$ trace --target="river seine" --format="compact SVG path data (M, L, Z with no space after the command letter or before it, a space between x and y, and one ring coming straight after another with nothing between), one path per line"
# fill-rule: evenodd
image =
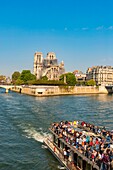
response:
M48 129L51 123L55 121L68 120L72 121L75 120L83 120L92 123L96 125L105 126L112 131L113 127L113 95L92 95L74 96L40 97L34 97L26 95L11 92L8 94L4 93L4 89L0 89L0 170L57 170L61 168L59 164L49 151L44 146L42 142L43 140L49 133Z

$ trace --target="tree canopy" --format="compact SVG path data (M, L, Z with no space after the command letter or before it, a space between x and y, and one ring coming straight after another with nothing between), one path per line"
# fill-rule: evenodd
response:
M30 80L36 80L36 76L32 74L31 74L30 70L23 70L21 74L20 75L19 79L24 81L25 83Z
M19 84L17 85L24 84L28 84L29 81L35 81L36 80L36 76L31 73L30 70L23 70L22 73L20 73L16 71L12 74L12 83L15 84Z
M96 82L94 80L90 80L86 81L80 83L76 81L76 78L74 74L72 73L67 73L60 76L60 80L48 80L47 76L42 77L40 80L36 80L36 76L32 74L30 70L23 70L22 73L21 73L17 71L15 71L12 75L12 83L18 85L27 84L34 85L32 84L36 85L40 85L38 84L43 85L41 84L46 85L57 85L62 86L62 85L66 86L64 85L69 86L75 86L75 84L81 85L92 86L96 85Z
M12 74L12 83L15 84L20 75L20 72L16 71Z
M27 81L34 80L36 80L36 76L31 73L30 70L23 70L21 74L20 75L19 79L22 80L26 85L27 83Z
M43 76L41 79L42 80L46 80L44 81L48 80L48 77L47 76Z
M66 83L67 85L71 86L75 86L76 82L76 78L74 74L72 73L67 73L60 76L60 81L62 81Z
M96 83L92 78L91 80L87 80L85 84L88 86L92 86L96 85Z

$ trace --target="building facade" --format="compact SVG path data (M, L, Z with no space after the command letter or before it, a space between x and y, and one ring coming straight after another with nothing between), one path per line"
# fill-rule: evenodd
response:
M75 75L77 81L85 81L86 79L86 74L81 71L77 70L74 70L73 74Z
M47 53L47 54L46 58L43 58L43 53L41 52L36 52L34 55L34 74L36 75L37 79L41 79L43 76L47 76L48 80L59 80L60 75L65 73L64 64L63 60L59 65L56 57L56 56L54 52L51 52Z
M93 79L96 83L98 85L113 85L113 67L109 66L94 66L96 67L88 68L88 69L86 73L86 80L90 80Z

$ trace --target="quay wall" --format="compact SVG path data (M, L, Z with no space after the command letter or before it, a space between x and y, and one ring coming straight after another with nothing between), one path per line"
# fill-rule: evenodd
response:
M11 89L13 91L20 93L36 96L47 96L64 95L71 95L88 94L106 94L108 93L107 89L103 86L98 87L88 86L41 86L37 85L39 86L23 86L20 90L18 86L17 88L16 86Z

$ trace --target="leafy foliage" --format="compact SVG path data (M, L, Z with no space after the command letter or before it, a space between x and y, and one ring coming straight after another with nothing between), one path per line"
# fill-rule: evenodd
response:
M16 71L12 74L12 83L15 84L20 75L20 72Z
M53 85L57 86L58 84L58 86L65 85L63 82L54 80L35 80L37 81L33 81L32 84L35 85Z
M85 82L86 81L81 82L77 82L76 79L75 75L72 73L67 73L60 76L60 81L56 80L58 81L54 80L48 80L47 76L42 77L40 80L36 80L36 76L31 73L30 70L23 70L22 73L20 73L17 71L15 71L12 75L12 83L18 85L26 84L31 85L51 85L66 86L75 86L75 84L80 85L92 86L96 85L96 82L93 80L89 80ZM66 82L64 84L64 78Z
M18 72L14 72L12 76L12 80L13 84L19 85L24 84L28 84L29 81L35 81L36 80L36 76L31 73L30 70L23 70L21 74Z
M48 77L47 76L43 76L41 79L42 80L46 80L44 81L48 80Z
M85 82L87 83L84 83L88 86L95 86L96 84L96 82L92 79Z
M76 78L74 74L72 73L67 73L60 76L60 81L64 82L65 81L66 81L66 84L70 86L75 86L76 82ZM67 80L65 80L65 79L66 79Z
M23 70L19 78L19 79L24 81L25 85L27 82L27 81L32 80L36 80L36 76L32 74L31 74L30 70Z
M17 79L15 83L17 85L21 85L25 84L23 80Z

